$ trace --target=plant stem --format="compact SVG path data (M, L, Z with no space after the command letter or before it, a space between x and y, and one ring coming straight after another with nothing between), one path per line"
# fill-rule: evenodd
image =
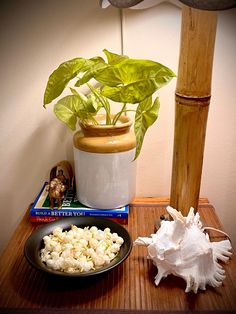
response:
M99 124L95 117L91 117L92 122L93 120L94 125L98 125Z
M104 98L104 100L103 98L105 104L104 108L106 112L106 124L108 125L112 124L111 121L110 106L109 102Z
M94 87L88 83L87 84L87 85L91 91L95 96L97 100L101 103L103 108L105 109L106 113L106 124L108 125L112 124L111 122L110 105L107 99L100 94L98 93L100 92L96 91Z
M115 115L113 120L112 123L114 126L116 124L122 113L127 111L126 108L126 103L124 103L122 108L120 112L119 112Z

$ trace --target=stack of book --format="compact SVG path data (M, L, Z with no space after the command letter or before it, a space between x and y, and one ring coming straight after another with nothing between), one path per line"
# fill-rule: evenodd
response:
M46 187L48 183L45 182L42 188L35 201L30 209L30 222L48 222L56 220L65 217L72 217L87 216L100 217L110 219L115 221L121 224L128 224L129 205L116 209L106 209L104 210L92 208L87 207L79 202L76 198L76 196L73 190L67 190L64 197L62 201L62 206L61 210L56 207L52 209L50 207L50 201L48 192Z

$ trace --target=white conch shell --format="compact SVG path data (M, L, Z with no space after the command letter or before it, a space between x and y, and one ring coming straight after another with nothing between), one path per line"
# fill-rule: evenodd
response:
M225 272L218 260L226 262L231 254L229 251L232 248L229 240L225 240L217 242L210 242L208 234L205 234L198 213L194 214L194 209L191 207L187 217L183 217L182 214L168 205L167 210L173 219L173 221L162 221L159 229L155 234L151 234L151 237L140 237L134 241L134 245L143 245L148 246L148 258L152 259L154 265L158 268L158 272L155 278L155 284L158 285L161 279L171 274L178 276L184 279L187 283L185 292L193 291L197 293L198 289L205 290L207 284L216 287L220 286L225 277Z

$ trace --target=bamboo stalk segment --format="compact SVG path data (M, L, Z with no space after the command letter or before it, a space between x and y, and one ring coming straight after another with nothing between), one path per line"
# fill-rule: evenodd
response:
M214 48L216 28L217 18L217 14L216 12L194 9L183 5L182 14L181 39L180 50L178 76L176 93L185 97L203 97L210 96L211 90L211 85L212 71Z
M197 210L201 180L203 158L207 121L211 92L211 84L215 37L217 20L216 12L198 10L184 6L182 10L182 17L181 40L178 75L176 91L175 122L174 149L173 156L172 173L170 205L182 211L185 216L188 212L191 205Z

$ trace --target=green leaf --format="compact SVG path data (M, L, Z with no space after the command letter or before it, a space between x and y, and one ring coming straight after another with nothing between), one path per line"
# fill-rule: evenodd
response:
M77 94L73 94L79 97L81 102L83 102L85 104L88 100L88 98L82 93L78 91L74 90L76 93Z
M70 128L73 130L77 129L76 128L77 118L79 118L82 123L83 123L88 120L93 120L93 116L97 114L97 109L91 101L91 100L86 98L83 94L79 93L77 94L79 95L70 95L65 97L61 99L55 104L54 109L54 113L56 114L57 118L63 122Z
M90 60L82 58L74 58L63 63L51 74L47 83L46 89L44 95L44 107L49 103L60 95L70 80L74 78L79 72L84 72L88 70L95 62L94 60Z
M94 71L93 75L95 79L96 80L100 83L106 86L116 86L122 84L124 84L123 83L116 68L114 66L110 65L107 65L102 68L101 68L96 71Z
M82 93L78 92L77 98L73 99L74 103L74 108L77 115L79 119L83 122L88 119L92 118L92 116L96 115L97 111L97 105L96 103L92 101L91 97L88 97L88 98L84 95Z
M127 59L114 65L111 65L102 71L98 72L95 77L97 80L105 85L112 86L110 80L116 82L118 81L124 85L136 82L147 79L153 79L158 82L164 77L167 77L163 80L166 81L166 79L174 77L176 75L170 69L163 65L159 63L149 60L131 59Z
M157 89L155 81L152 79L148 80L144 80L133 83L123 86L114 87L106 86L102 89L102 95L116 102L130 103L133 104L138 103L142 101L153 94Z
M61 99L55 104L54 108L54 112L58 119L65 123L67 126L73 130L77 129L76 128L77 116L75 107L77 107L79 106L76 106L76 102L78 102L78 96L72 95L68 96L67 96Z
M148 98L141 102L138 106L136 110L134 129L136 137L136 146L135 159L139 156L145 135L148 128L155 122L158 117L158 114L160 106L159 98L157 97L153 103L152 105L152 99L153 98L149 97Z
M71 93L74 95L79 95L79 94L74 88L70 87Z
M92 86L93 85L87 84L90 89L92 94L95 96L96 100L100 105L101 108L102 106L105 110L106 114L106 124L111 124L110 108L110 104L108 100L102 95L100 90L98 87L97 89Z
M95 73L96 73L107 67L108 67L108 63L107 65L104 60L97 63L92 66L91 67L76 83L75 86L78 87L79 87L84 84L90 81L95 75Z
M88 95L88 99L87 104L91 104L93 107L96 113L102 108L102 104L93 93L91 93Z
M102 57L98 56L94 57L89 59L89 60L94 62L94 64L102 63L106 62L105 61Z
M140 102L140 97L137 98L136 93L139 92L140 88L144 90L146 93L146 96L141 99L143 99L154 92L159 89L170 81L175 76L174 72L165 66L159 63L150 60L126 59L117 64L108 66L100 71L94 72L94 78L99 82L103 84L108 91L103 94L108 98L110 97L109 92L113 95L122 92L125 94L130 92L131 94L130 98L138 99ZM113 96L112 100L117 101L117 96ZM117 89L109 90L109 87L116 87ZM126 88L128 89L126 92ZM146 91L146 87L148 90ZM126 97L124 101L126 101Z
M108 64L102 59L91 67L84 75L84 76L77 81L75 85L76 86L78 87L88 82L93 78L94 78L100 83L106 85L112 86L116 86L122 82L120 79L118 74L113 71L118 71L110 64ZM119 60L122 60L126 58L124 58L120 58ZM119 59L115 59L117 63ZM112 63L114 63L115 62L113 59Z
M100 108L96 101L96 99L95 101L92 97L88 97L88 101L87 101L86 105L83 110L86 110L93 115L97 115L96 114L98 110L98 108Z
M141 80L149 79L153 79L155 80L157 84L163 80L163 77L167 77L163 81L169 80L176 75L167 67L157 62L152 61L150 60L130 59L122 62L117 65L116 66L119 71L120 77L123 83L124 84L128 84L140 81Z
M114 53L111 52L106 49L103 50L103 51L105 54L107 58L109 64L113 65L118 63L126 59L129 59L129 57L124 55L121 55Z

